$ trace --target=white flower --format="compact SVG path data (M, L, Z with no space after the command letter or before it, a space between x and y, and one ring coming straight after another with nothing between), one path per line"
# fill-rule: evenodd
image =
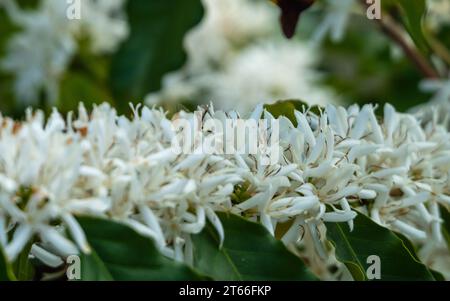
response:
M420 83L420 87L422 91L431 93L435 93L435 94L430 101L434 104L443 103L450 101L450 78L446 78L448 79L430 79L424 80Z
M110 53L115 52L120 44L129 34L129 29L124 11L123 10L126 0L89 0L82 2L82 13L80 22L81 30L80 34L88 36L90 40L91 51L95 54Z
M78 253L77 247L52 226L51 222L60 219L65 227L69 230L78 246L83 252L89 252L89 247L82 231L72 214L87 212L87 208L101 201L94 196L77 196L76 185L81 179L79 172L82 160L81 145L77 137L68 137L63 132L65 128L64 122L56 111L44 126L43 119L43 113L38 113L33 116L28 114L27 122L20 125L9 119L4 119L1 131L0 148L2 153L0 157L0 174L4 184L0 190L1 213L4 217L3 221L7 223L6 228L16 227L11 242L4 236L3 243L7 256L12 259L16 257L25 245L35 234L39 235L42 241L58 254L64 256ZM83 201L91 203L86 206L81 205ZM76 209L71 206L77 205Z
M316 30L314 34L314 40L320 41L324 39L329 33L332 41L337 42L341 41L343 39L352 11L356 4L355 0L341 0L337 1L333 0L326 0L324 6L325 4L325 16Z
M58 95L58 85L61 75L67 67L77 47L76 43L69 32L68 23L65 14L65 3L61 1L43 1L37 11L23 11L18 8L13 1L3 0L0 4L4 5L11 20L23 29L17 34L13 35L7 46L7 53L1 62L1 68L15 75L14 90L18 100L25 104L37 103L40 92L44 91L48 99L55 101Z
M242 47L246 46L253 40L271 36L274 30L277 16L276 11L270 4L256 0L229 0L225 1L209 0L202 0L205 7L206 13L204 19L199 26L191 32L185 42L189 55L189 64L192 69L199 70L208 69L217 64L224 65L223 59L231 55Z
M332 93L324 89L316 89L314 84L320 80L320 74L313 69L318 60L315 49L299 42L285 41L276 43L262 43L245 49L220 72L214 76L201 78L202 84L205 88L211 86L209 96L223 110L235 109L240 112L249 112L259 103L270 103L275 100L288 99L301 99L312 105L324 105L333 99Z
M0 62L0 68L15 75L14 90L18 100L24 104L35 104L39 99L41 92L45 92L45 99L53 104L59 96L59 83L63 75L77 51L79 38L88 38L91 42L91 50L96 54L114 51L119 44L128 34L128 27L123 18L114 15L122 6L124 1L120 0L95 1L89 0L82 2L82 20L69 20L66 15L67 5L66 1L41 0L36 10L27 10L19 8L13 0L0 0L0 8L4 7L11 21L20 27L20 31L12 36L8 43L6 56Z
M268 1L238 0L217 1L213 0L203 0L206 7L206 13L204 21L187 35L185 42L188 54L188 60L183 68L164 77L162 90L147 96L146 103L150 105L159 104L188 103L194 100L201 103L213 103L217 108L228 111L232 109L244 113L249 113L258 103L269 103L275 100L292 98L301 99L310 104L324 104L336 101L337 97L328 89L320 86L321 74L315 70L319 57L318 49L312 47L305 42L286 41L281 35L277 18L278 11Z

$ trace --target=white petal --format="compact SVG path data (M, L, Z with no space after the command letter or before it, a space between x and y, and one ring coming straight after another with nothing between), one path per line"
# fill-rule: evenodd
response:
M1 211L0 212L0 247L4 248L6 246L7 242L7 241L6 222L5 217Z
M206 220L205 219L205 210L202 206L197 206L196 210L197 216L197 221L194 223L183 223L179 226L183 231L189 233L196 234L200 233L203 229L205 225Z
M323 214L322 219L326 222L347 222L354 219L357 215L357 213L353 211L347 211L342 213L334 212L328 212Z
M369 199L367 200L375 199L377 197L377 193L373 190L363 189L358 193L358 196L362 199Z
M15 231L11 242L5 247L5 253L9 260L14 261L16 258L20 253L31 238L32 234L32 227L26 224L23 224L18 226L18 227Z
M78 255L79 252L75 244L63 236L55 229L49 226L43 226L39 231L43 241L51 245L55 250L58 254L64 257L67 257L71 255Z
M74 217L70 214L62 214L62 218L67 226L70 232L70 233L80 249L83 253L88 254L92 251L87 241L84 231Z
M316 144L316 140L314 135L309 124L308 123L304 114L298 111L295 111L294 113L296 117L298 124L298 128L301 129L305 137L305 141L312 147Z
M89 199L75 199L68 202L68 205L65 206L66 210L67 210L73 213L82 214L87 214L100 215L107 211L111 206L111 200L107 198L91 198Z
M309 222L308 224L307 222L307 227L310 233L314 243L315 249L321 258L323 259L327 258L327 255L322 242L320 239L318 231L317 226L315 223Z
M304 225L304 221L301 217L297 217L292 224L288 231L285 233L281 239L283 243L287 245L287 244L295 242L298 240L300 235L303 230L301 226Z
M183 262L184 258L183 250L184 240L179 237L176 237L174 241L174 260L178 261L179 262Z
M237 205L236 207L243 211L247 210L254 207L259 206L266 203L271 200L275 192L275 191L271 185L265 192L262 192L255 195L249 199Z
M274 235L274 228L272 222L271 217L264 212L261 212L260 219L260 220L262 224L269 232L273 237Z
M207 207L206 210L206 214L207 218L211 223L216 230L219 236L220 244L219 243L219 248L222 248L224 240L224 231L223 226L220 220L216 214L211 208Z
M140 205L142 206L139 206L139 211L141 214L142 218L146 225L152 229L155 232L157 240L159 241L161 245L165 245L166 244L164 236L158 220L158 219L150 208L144 205Z
M30 253L46 265L50 267L55 268L61 266L64 262L61 258L36 245L37 244L33 244L32 249L31 247Z
M394 175L400 175L405 174L408 172L408 168L404 167L398 167L396 168L388 168L382 169L378 171L371 174L372 177L379 178L383 178L388 177Z
M421 230L419 230L410 225L398 220L396 220L391 224L395 227L403 234L415 240L424 241L428 238L425 232Z
M422 192L415 195L402 200L401 203L401 208L404 208L420 204L427 201L430 197L430 193L428 192Z

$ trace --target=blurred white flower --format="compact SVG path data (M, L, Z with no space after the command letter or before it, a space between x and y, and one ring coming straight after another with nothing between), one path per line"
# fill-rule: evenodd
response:
M317 63L318 58L314 49L299 42L293 42L286 41L277 43L265 43L246 48L217 75L202 78L203 86L211 88L210 99L216 102L219 107L225 110L235 109L240 112L249 112L259 103L270 103L277 100L286 99L300 99L311 105L324 105L332 102L333 94L325 88L319 89L313 84L319 81L321 75L313 69Z
M123 9L127 0L90 0L82 2L82 17L80 21L81 30L81 34L89 37L91 51L95 54L110 53L115 52L120 44L129 34L129 29L125 13Z
M70 62L71 57L76 53L77 44L70 32L70 27L65 14L65 1L42 1L37 11L26 11L19 9L13 1L3 0L0 4L3 4L11 20L23 29L18 33L12 36L7 46L7 53L0 63L0 68L15 75L14 90L18 101L24 104L32 104L37 102L41 91L45 93L47 98L53 101L57 99L59 80Z
M434 28L439 28L445 25L450 25L450 2L446 0L427 0L428 10L426 20L428 24Z
M294 41L286 41L281 35L277 18L278 10L267 1L241 0L218 1L214 0L204 0L207 10L205 20L186 37L185 42L188 52L188 61L182 69L165 76L162 90L151 94L145 99L148 105L199 101L203 103L212 102L217 108L227 110L233 109L243 113L249 113L256 104L286 98L299 98L310 104L323 104L335 101L337 97L328 89L319 85L321 75L315 68L319 59L318 49L309 46L306 42Z
M214 65L223 65L225 59L237 52L243 47L249 45L252 41L271 36L277 27L273 25L277 22L277 11L268 3L256 0L229 0L225 1L209 0L202 0L205 7L206 13L204 18L200 25L191 32L185 42L189 55L188 65L193 69L198 70L214 68Z
M450 101L450 75L449 78L439 79L427 79L422 81L419 86L422 91L430 93L434 93L434 95L429 102L432 104L445 103Z
M355 0L341 0L337 1L333 0L326 0L324 4L325 15L324 18L319 25L314 34L314 39L317 41L321 41L329 34L332 41L337 42L341 41L344 37L347 26L354 8L357 4Z
M0 8L3 6L12 22L19 26L21 30L12 36L7 46L6 56L0 62L0 68L15 75L14 90L18 100L24 104L35 104L43 92L47 101L53 103L57 100L59 92L59 83L77 50L79 38L89 38L92 52L96 54L114 51L117 46L128 34L128 25L119 13L125 0L103 0L99 1L87 0L82 2L83 7L81 20L69 20L66 15L67 5L66 1L41 0L36 10L28 10L22 9L12 0L0 0Z

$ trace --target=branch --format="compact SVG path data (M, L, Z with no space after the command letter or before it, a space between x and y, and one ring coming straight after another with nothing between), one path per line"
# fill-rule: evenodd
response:
M442 77L439 74L428 61L413 44L406 39L405 38L404 30L400 27L394 19L388 15L385 14L382 18L376 20L379 25L384 33L396 43L403 51L408 58L412 61L425 77L432 79L438 78ZM360 0L364 7L369 7L365 0Z

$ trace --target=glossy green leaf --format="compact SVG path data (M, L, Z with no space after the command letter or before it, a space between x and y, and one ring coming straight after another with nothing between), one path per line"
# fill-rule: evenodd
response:
M415 260L420 261L419 257L417 256L416 249L412 243L407 237L402 234L398 232L394 232L396 236L397 236L401 239L404 244L404 245L408 250ZM430 272L433 276L436 281L445 281L445 278L441 273L430 268L428 268Z
M92 280L147 281L160 280L201 280L205 278L187 266L164 257L155 246L152 240L142 236L127 226L107 220L85 217L77 218L85 232L93 252L89 255L83 255L81 259L81 280Z
M369 256L374 255L380 257L381 269L381 280L385 281L400 280L426 280L430 281L435 280L433 274L425 265L420 262L415 254L411 243L405 238L377 224L362 214L358 214L354 222L354 229L351 233L346 223L327 223L327 239L335 246L337 259L345 264L352 274L355 280L367 280L366 272L370 265L367 261Z
M219 216L223 226L225 234L225 239L222 247L219 251L219 237L215 229L210 225L205 228L203 232L198 235L193 236L194 252L194 267L203 273L210 276L215 280L303 280L316 280L315 276L308 270L303 262L296 256L286 249L282 243L271 236L269 232L261 225L256 223L247 221L242 218L232 214L227 215L222 212Z
M141 101L150 92L158 90L161 86L161 81L164 75L181 67L185 60L185 53L183 47L183 39L187 32L200 21L203 15L203 8L200 0L134 0L128 2L127 13L131 29L130 38L124 42L114 59L111 74L111 81L114 94L117 100L127 103L131 101Z
M426 0L396 0L398 4L403 12L403 21L407 30L416 44L421 50L426 51L427 49L427 44L426 39L424 35L423 28L423 18L426 12Z

